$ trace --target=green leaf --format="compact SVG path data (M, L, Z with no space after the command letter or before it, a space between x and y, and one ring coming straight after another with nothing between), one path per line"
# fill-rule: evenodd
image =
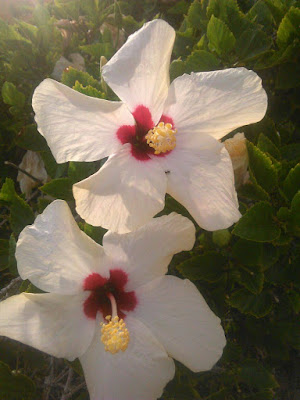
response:
M250 314L258 318L262 318L270 312L272 308L272 299L271 295L267 292L262 292L259 294L254 294L245 289L239 289L232 294L228 300L228 302L232 307L236 308L241 312L245 314Z
M291 144L281 147L281 152L282 158L288 161L300 160L300 143L294 143L292 144Z
M80 50L94 57L98 60L99 60L101 56L105 56L107 58L111 58L114 52L114 48L112 42L105 42L101 43L96 43L88 45L85 45L79 46Z
M49 195L55 198L61 199L66 201L70 201L73 200L72 188L73 184L72 180L69 178L58 178L52 180L39 188L44 193Z
M299 81L300 72L300 68L299 63L286 63L280 66L279 66L275 84L276 89L280 89L285 90L295 88L300 85L300 79Z
M270 204L266 202L259 202L249 209L236 224L233 233L238 236L244 239L248 240L252 240L258 242L270 242L278 238L280 234L280 229L274 221L274 217L273 210Z
M261 187L268 192L272 192L272 191L277 184L277 172L270 158L254 145L251 142L247 141L247 146L249 158L249 164L252 172L256 180Z
M191 26L196 29L200 29L202 24L202 20L203 21L207 20L205 7L203 5L199 0L194 0L191 5L188 11L187 18L188 21Z
M35 386L32 380L26 376L17 372L13 373L7 365L0 361L0 397L4 400L31 400L35 394Z
M218 253L214 252L210 252L205 254L193 257L181 263L176 267L181 274L186 278L193 280L204 280L209 282L213 282L218 281L221 277L223 273L223 268L227 261L225 257Z
M242 364L242 368L240 372L240 376L241 381L245 383L249 386L258 389L265 389L274 388L278 387L278 384L273 374L272 374L266 369L255 359L246 359Z
M50 151L46 151L40 153L41 156L45 165L46 170L49 176L53 178L60 178L66 172L68 165L67 163L57 164L55 159Z
M297 192L300 188L300 163L290 170L288 175L283 183L283 190L285 194L288 198L290 201Z
M17 263L15 255L16 249L16 241L14 236L13 233L10 237L9 242L9 249L8 266L10 273L15 276L19 276L18 275Z
M280 152L273 142L266 136L262 133L259 136L257 146L259 149L265 153L267 153L278 160L281 158Z
M292 200L291 204L291 208L290 219L291 228L295 234L295 235L300 236L300 189L295 195Z
M102 240L104 235L107 231L107 229L100 227L95 227L86 223L84 223L83 227L83 231L89 236L96 242L100 244L102 244Z
M68 172L68 176L71 180L74 183L78 182L82 180L95 173L97 168L96 167L96 163L94 162L70 162L69 165Z
M81 93L89 96L98 98L105 99L105 94L97 89L91 86L84 86L78 81L76 81L74 87L73 85L73 89Z
M46 151L49 149L46 141L42 135L38 132L35 124L31 124L26 126L20 131L16 137L15 141L18 146L24 149L38 152L39 151Z
M218 55L224 55L229 53L233 50L236 41L234 36L225 23L219 19L212 15L207 27L207 36L209 40L209 48L216 51Z
M10 223L13 231L17 236L21 232L26 225L32 224L34 220L34 216L33 212L30 207L15 191L14 183L11 179L7 178L1 189L0 196L0 200L6 202L11 211L10 218Z
M213 15L221 20L227 24L227 25L237 38L243 32L252 26L251 22L247 19L239 9L238 4L236 0L210 0L207 9L207 15L209 19Z
M18 108L22 108L25 104L25 98L24 94L17 90L16 86L13 83L9 82L5 82L2 87L2 94L3 102L6 104L17 107Z
M257 294L258 294L262 291L263 287L264 279L264 274L259 266L254 267L254 266L250 267L242 267L237 271L235 271L235 277L238 283L242 285L252 293Z
M180 59L178 59L172 61L170 67L170 78L171 82L179 76L180 76L185 73L185 62Z
M247 60L257 56L267 51L271 47L272 43L272 39L264 32L260 29L250 29L241 33L237 40L236 45L236 52L241 60Z
M291 7L280 23L277 33L277 43L280 48L285 47L293 42L293 40L300 37L299 27L300 23L300 8Z
M212 235L212 239L214 244L215 244L219 247L223 247L228 245L231 239L231 233L226 229L221 229L223 230L218 230L213 232Z
M8 240L0 239L0 271L7 268L8 267L9 249L9 242Z
M64 70L62 77L62 83L72 88L73 88L76 83L76 81L80 82L83 86L91 86L101 91L101 87L99 82L86 72L81 71L77 70L72 67L68 67L68 68Z
M238 192L239 196L243 197L257 201L262 200L269 200L270 198L268 194L261 186L257 184L256 180L252 178L252 181L249 181L244 184L238 188Z
M186 61L186 72L188 73L193 72L210 71L218 69L220 62L213 54L208 52L204 50L195 50L197 51L193 51Z

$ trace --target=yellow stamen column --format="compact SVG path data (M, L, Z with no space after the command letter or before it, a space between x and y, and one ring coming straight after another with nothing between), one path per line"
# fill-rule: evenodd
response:
M168 123L160 122L157 126L150 130L148 132L145 136L148 145L154 149L154 154L166 153L168 151L173 150L176 146L176 139L175 134L176 136L177 130L172 128L172 124Z
M129 332L123 319L119 319L117 312L117 307L115 299L113 295L109 293L108 297L110 300L112 308L112 316L108 315L105 319L109 322L107 323L101 323L102 326L101 331L101 340L104 345L105 351L115 354L120 351L124 352L127 348L129 343L130 337Z

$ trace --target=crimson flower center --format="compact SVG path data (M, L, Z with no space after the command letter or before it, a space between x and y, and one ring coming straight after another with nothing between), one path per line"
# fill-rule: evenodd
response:
M149 141L149 131L153 132L156 128L152 118L150 110L146 107L140 104L133 113L136 124L134 125L124 125L119 128L116 135L122 144L129 143L131 144L131 152L134 157L139 160L144 161L150 160L149 154L157 156L163 156L171 151L175 147L165 147L162 152L156 145L152 138ZM173 133L175 131L174 126L173 119L163 114L159 122L166 125L171 125L173 129Z
M112 310L110 298L111 294L116 301L118 317L124 319L126 316L125 312L132 311L134 310L137 304L137 299L134 291L126 291L125 288L128 280L128 276L122 269L111 269L109 278L105 278L97 273L92 273L84 280L83 287L84 291L90 291L90 295L85 301L83 306L85 315L89 318L96 319L97 313L101 312L104 319L107 315L112 315Z

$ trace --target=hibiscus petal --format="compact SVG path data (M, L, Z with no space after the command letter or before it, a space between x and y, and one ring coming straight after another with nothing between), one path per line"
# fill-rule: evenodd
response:
M81 231L77 225L66 202L60 200L56 200L47 207L44 212L37 217L34 224L26 227L21 233L17 245L16 255L19 273L22 279L28 279L35 285L45 291L63 294L73 294L82 290L83 281L91 272L98 271L102 267L101 274L109 273L105 270L104 255L103 248Z
M192 222L188 219L176 213L172 213L169 215L155 218L137 230L126 234L121 234L110 232L106 233L103 239L103 245L105 252L111 256L119 267L128 272L129 280L126 287L128 291L133 290L137 287L166 273L169 264L174 254L185 250L189 250L193 247L195 240L195 228Z
M210 141L205 140L205 146L202 148L198 146L182 149L178 146L169 154L165 157L159 160L163 168L170 171L167 176L168 178L168 185L167 192L185 207L200 226L205 229L211 231L227 228L240 219L241 216L238 210L238 204L237 197L234 185L234 178L232 165L230 157L227 151L222 144L219 143L212 137Z
M101 225L105 228L123 233L136 229L140 226L147 222L157 213L163 209L166 189L166 177L163 170L154 160L141 161L131 155L131 144L125 144L118 153L110 157L104 165L98 172L73 186L73 191L76 203L76 209L80 216L89 223L95 226Z
M117 151L122 145L116 135L120 126L125 125L134 125L134 120L127 108L122 102L114 102L87 96L51 79L45 79L36 89L33 96L32 103L39 132L44 136L57 162L62 163L68 161L93 161L101 159Z
M197 134L207 134L213 136L217 139L221 138L231 131L241 126L257 122L264 117L267 107L267 95L262 87L261 80L255 72L242 68L237 68L233 69L227 69L218 71L194 73L190 75L185 74L173 81L170 87L168 97L164 109L164 114L172 118L178 131L178 137L182 129Z
M223 330L220 323L220 319L211 311L203 298L193 283L188 280L182 280L173 276L164 276L153 281L137 289L136 293L139 299L139 303L134 313L134 317L146 324L151 331L165 348L169 355L181 362L193 371L197 372L211 369L221 356L226 342Z
M144 324L131 317L127 317L125 322L130 333L130 341L127 349L116 354L105 352L104 347L100 339L101 334L100 330L96 333L92 344L87 351L80 359L84 372L91 400L131 400L135 399L150 400L155 400L161 396L163 389L167 382L173 378L175 369L173 360L169 357L161 345Z
M134 112L137 106L142 105L148 107L152 114L152 119L156 125L161 115L164 102L167 96L169 84L169 72L170 58L175 38L175 32L173 28L163 20L154 20L146 24L138 31L129 37L127 41L122 47L103 68L102 73L103 77L108 84L115 92L121 100L127 104L131 112Z
M39 294L21 293L23 294L13 296L0 303L0 335L6 336L12 339L17 340L56 357L61 357L66 358L71 361L83 354L92 341L95 330L95 322L89 319L84 315L82 305L87 295L83 293L71 296L66 296L49 293L43 294Z

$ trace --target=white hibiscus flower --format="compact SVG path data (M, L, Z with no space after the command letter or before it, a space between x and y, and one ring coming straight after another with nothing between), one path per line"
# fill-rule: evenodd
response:
M0 303L0 335L4 335L57 357L63 357L69 360L79 357L83 368L91 400L151 400L159 398L166 383L174 377L174 363L171 357L175 358L194 371L203 371L211 368L221 356L226 340L219 319L212 312L194 285L188 280L182 280L173 276L165 276L170 261L175 253L192 248L195 238L195 229L190 220L175 213L151 220L148 224L132 233L122 234L107 232L103 239L103 247L96 243L78 228L66 203L57 199L37 218L34 224L25 228L18 239L16 254L20 276L24 279L28 279L41 289L51 293L39 294L21 293Z
M231 161L224 145L217 140L238 127L259 121L264 116L267 105L267 96L261 84L261 80L255 73L244 68L227 69L219 71L187 74L177 78L169 86L169 65L176 31L163 20L153 20L129 37L127 41L103 68L103 78L122 101L114 102L85 96L55 81L47 79L38 86L33 97L33 105L39 130L46 139L58 163L69 161L93 161L109 156L108 160L98 172L73 186L77 212L89 223L124 233L138 228L163 209L166 192L183 204L201 227L208 230L217 230L229 227L240 218Z

